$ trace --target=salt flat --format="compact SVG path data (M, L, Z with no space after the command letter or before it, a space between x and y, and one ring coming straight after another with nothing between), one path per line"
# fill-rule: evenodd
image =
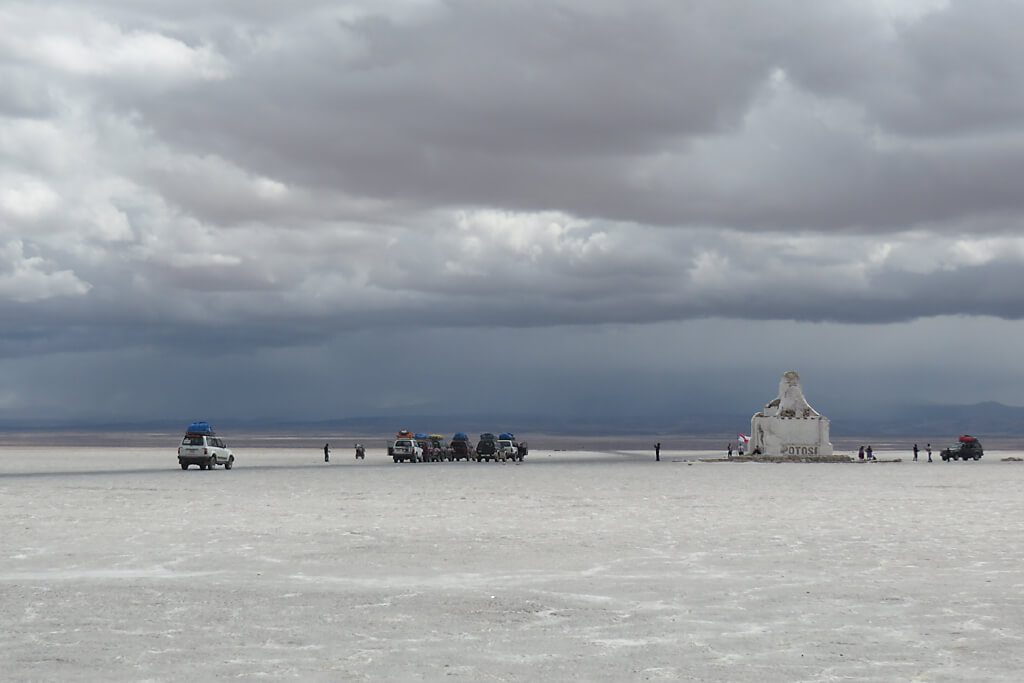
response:
M523 465L460 463L396 465L373 449L363 462L338 449L327 466L315 449L238 449L236 470L178 470L173 445L165 449L0 447L0 670L6 680L163 680L237 678L324 680L722 680L735 681L866 680L978 681L1018 680L1024 665L1024 503L1021 496L1024 463L999 462L1010 453L989 452L982 462L785 465L692 462L698 453L666 453L659 464L648 454L532 451Z

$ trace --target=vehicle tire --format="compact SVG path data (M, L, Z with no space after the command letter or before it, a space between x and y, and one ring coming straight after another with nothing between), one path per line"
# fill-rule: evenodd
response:
M975 462L976 461L980 460L981 456L979 455L975 455L974 458Z
M399 458L395 457L393 457L393 460L395 464L399 463Z
M216 468L217 463L216 456L211 456L208 466L208 469L212 470Z
M234 460L233 456L231 456L225 464L225 469L228 470L232 469Z
M189 466L187 463L180 463L180 466L182 470L187 470Z

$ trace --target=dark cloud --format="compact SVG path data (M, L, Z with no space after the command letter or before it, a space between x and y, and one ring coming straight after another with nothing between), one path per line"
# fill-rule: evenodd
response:
M467 357L474 372L517 363L524 383L507 395L532 401L528 382L545 376L572 390L552 410L595 405L598 384L622 386L620 399L602 399L604 406L649 406L645 397L685 379L705 384L712 334L686 346L684 369L672 369L672 351L644 350L659 362L639 373L614 354L636 355L626 346L605 347L607 326L624 326L634 347L650 328L737 325L745 338L777 333L784 349L789 325L879 330L983 317L982 328L1022 318L1024 143L1021 50L1013 32L1024 5L986 0L803 3L784 0L742 5L725 2L356 2L144 3L102 0L94 3L7 3L0 10L0 311L0 357L32 367L53 358L93 358L97 376L121 353L131 353L136 377L170 378L155 358L202 359L204 369L240 383L254 363L270 366L259 383L320 384L308 357L366 385L409 363L426 383L441 383ZM18 375L9 405L45 407L48 399ZM373 407L391 406L388 391L363 393ZM774 376L791 358L781 352L766 361ZM333 361L329 350L366 359L364 364ZM504 356L474 355L481 342ZM422 346L393 343L438 334Z

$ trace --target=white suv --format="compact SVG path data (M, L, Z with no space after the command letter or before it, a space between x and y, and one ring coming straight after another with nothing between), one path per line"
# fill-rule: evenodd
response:
M423 462L423 450L414 439L402 438L395 441L391 448L393 459L395 463L407 460L411 462Z
M499 439L496 443L496 458L504 461L508 459L516 460L518 456L518 450L511 440Z
M221 438L213 435L189 433L185 435L178 450L178 460L182 470L187 470L190 464L197 464L201 470L212 469L217 465L222 465L227 469L232 469L234 460L233 452L227 447Z

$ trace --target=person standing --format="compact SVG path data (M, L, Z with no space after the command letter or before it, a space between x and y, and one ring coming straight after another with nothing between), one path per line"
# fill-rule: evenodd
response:
M918 461L918 457L919 451L918 445L915 443L913 447L913 461Z
M863 445L861 445L858 452L858 457L861 462L865 459L865 450Z
M660 455L661 445L658 441L655 445L656 461L660 461Z
M867 460L876 460L875 456L873 454L873 449L871 445L869 444L866 449L865 453L866 453Z
M926 446L926 452L928 457L927 462L932 462L932 450L929 442Z
M727 454L729 458L732 458L733 453L733 449L730 441L727 446Z
M329 462L329 454L330 450L329 447L329 443L325 443L325 445L323 449L324 453L324 463Z

